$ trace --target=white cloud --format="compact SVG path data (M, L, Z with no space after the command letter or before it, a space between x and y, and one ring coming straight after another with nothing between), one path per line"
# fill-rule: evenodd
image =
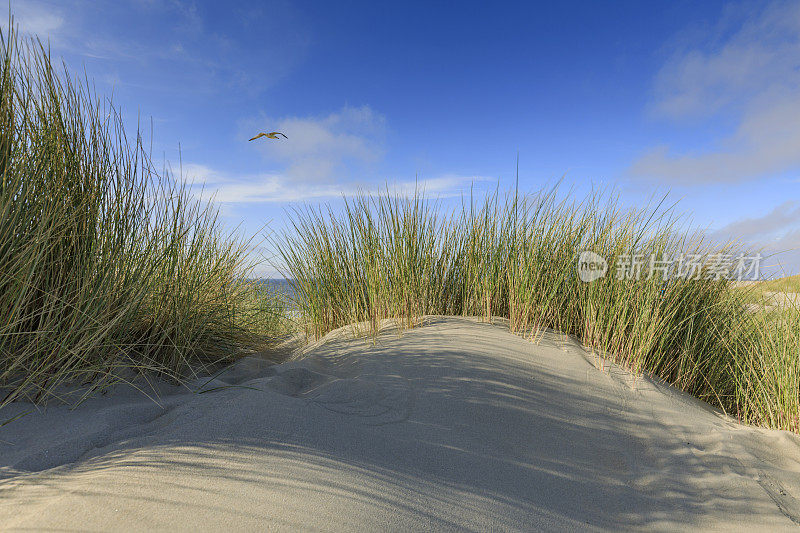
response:
M800 3L774 2L759 11L752 5L728 9L718 25L704 32L704 42L694 41L671 57L657 75L655 86L656 99L654 110L656 114L670 118L705 116L724 110L726 106L744 103L773 86L797 85L798 77L797 68L800 64Z
M13 0L11 6L16 22L24 32L35 34L51 47L54 58L62 57L73 70L80 70L87 58L91 58L90 77L101 78L115 74L120 80L116 85L129 85L153 91L183 92L194 95L233 91L250 96L262 93L281 81L304 57L311 41L305 22L297 17L298 9L291 3L270 6L269 10L254 10L246 19L229 10L219 19L209 20L209 7L192 0L130 0L126 2L105 2L100 10L94 3L82 0ZM6 28L5 17L0 17L0 27ZM263 35L270 35L269 43L264 41Z
M248 120L242 123L243 136L250 137L260 131L281 131L287 135L288 140L268 140L260 139L253 141L268 160L284 165L286 177L305 182L320 182L351 179L367 171L382 159L384 153L383 140L385 133L385 118L368 106L356 107L346 107L341 110L320 118L306 117L290 117L278 119L265 118Z
M765 265L771 273L781 275L798 272L800 265L800 204L796 201L786 201L777 206L767 213L760 216L744 218L735 221L708 234L712 241L720 244L735 242L743 246L752 253L760 252L770 259Z
M59 5L48 2L37 1L33 2L28 2L15 2L11 4L15 24L21 32L30 34L37 35L45 42L64 26L65 20ZM6 32L8 26L6 17L0 17L0 27Z
M335 183L306 183L300 184L285 174L263 174L248 176L234 177L199 164L188 164L183 166L183 177L193 183L195 191L204 198L209 199L213 197L216 202L227 204L245 204L279 202L291 202L332 199L364 193L388 191L394 194L411 195L416 190L423 191L428 198L443 198L457 196L468 191L473 184L478 184L493 180L486 177L449 174L427 179L395 181L382 184L353 182Z
M786 231L788 227L800 225L800 203L793 201L787 201L775 207L768 213L759 217L744 218L730 223L719 230L720 234L743 240L750 241Z
M731 29L730 20L741 20L740 13L727 18L712 34L712 39L676 54L661 70L656 79L654 112L659 117L671 119L703 119L718 120L719 116L732 117L739 122L735 130L719 139L712 140L712 148L706 151L677 153L665 145L651 149L631 165L631 175L662 180L670 183L735 182L780 174L800 168L800 3L775 3Z

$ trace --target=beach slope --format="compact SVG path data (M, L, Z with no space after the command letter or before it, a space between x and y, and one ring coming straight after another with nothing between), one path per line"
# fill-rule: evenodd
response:
M621 529L794 530L800 523L800 439L788 433L744 427L689 396L663 384L603 364L573 341L548 333L536 344L511 334L503 324L487 324L465 319L428 317L424 325L401 334L387 329L375 341L351 338L345 331L334 332L293 360L278 365L256 358L244 359L214 379L192 384L204 393L160 385L158 404L122 386L73 410L55 405L26 415L0 428L0 529L7 530L335 530L617 530ZM15 404L4 410L3 420L28 411L31 405Z

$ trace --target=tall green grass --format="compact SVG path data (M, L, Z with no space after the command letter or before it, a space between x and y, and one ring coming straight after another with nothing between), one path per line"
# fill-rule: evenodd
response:
M613 273L587 284L576 276L577 254L589 249L606 258L612 268L624 254L665 257L689 250L705 256L718 251L682 231L671 209L656 205L637 211L623 211L611 197L593 194L578 202L551 191L527 196L491 194L478 200L469 197L455 211L417 194L409 197L386 194L347 199L342 212L329 207L298 209L289 215L293 227L276 242L295 296L296 311L307 333L319 336L341 326L364 322L376 334L381 320L391 318L410 328L424 315L435 314L508 318L511 330L533 338L546 327L569 334L633 370L656 375L750 423L800 432L800 312L790 309L776 313L747 312L752 296L721 279L666 280L660 275L622 280ZM281 300L265 286L250 280L249 242L223 230L213 207L196 199L187 185L154 167L139 133L130 141L118 112L91 91L88 83L56 71L40 42L21 40L12 30L0 36L0 318L0 406L20 398L41 401L60 397L61 385L86 382L85 394L130 376L130 371L149 371L179 379L196 369L235 357L244 349L257 347L283 329Z
M660 271L650 278L646 264L639 279L621 279L613 269L628 253L667 259L691 252L710 260L715 253L735 253L733 245L716 249L685 230L672 207L657 203L641 210L623 211L611 195L593 194L580 201L564 197L555 189L528 196L490 194L479 200L463 199L459 210L445 209L420 193L407 197L386 193L345 199L343 209L307 207L290 212L291 229L275 242L292 285L307 334L318 335L347 324L364 323L376 334L381 319L392 318L409 328L422 315L433 314L507 318L513 331L533 337L545 327L572 335L630 369L656 375L746 421L796 431L799 402L798 375L800 361L797 313L777 322L747 311L748 295L704 268L697 279L666 279ZM577 257L581 250L591 250L607 259L610 270L604 278L586 284L577 277Z
M194 198L187 184L155 170L139 134L130 141L117 111L93 93L88 83L57 71L41 42L20 38L13 29L0 36L0 318L0 406L20 398L41 401L58 396L62 384L89 382L86 393L130 375L130 370L155 372L178 379L196 367L233 357L245 346L257 346L278 326L271 317L273 297L249 282L248 242L223 231L213 207Z
M757 294L764 295L764 293L778 292L791 293L796 293L800 292L800 275L795 275L793 276L783 277L767 280L759 284Z

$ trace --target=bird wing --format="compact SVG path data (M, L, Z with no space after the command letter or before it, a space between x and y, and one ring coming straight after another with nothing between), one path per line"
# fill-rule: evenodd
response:
M289 138L284 134L280 132L272 132L271 131L270 136L280 135L287 139Z
M267 134L262 132L248 140L250 141L254 140L267 135Z

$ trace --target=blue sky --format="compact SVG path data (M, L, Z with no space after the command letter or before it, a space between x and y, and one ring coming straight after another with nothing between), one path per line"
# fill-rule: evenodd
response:
M382 186L409 188L418 176L432 196L453 197L471 188L513 187L517 152L522 190L536 190L561 178L580 195L594 186L614 187L628 206L641 206L655 193L667 192L716 238L734 237L769 250L800 249L800 3L660 2L318 2L116 1L112 2L16 0L11 3L20 27L49 41L53 54L64 58L70 70L85 70L101 94L110 94L132 127L140 119L154 126L153 153L190 179L216 193L227 222L253 233L268 221L275 231L282 227L285 208L297 202L335 202L341 195ZM285 131L288 141L247 141L256 131ZM800 271L800 253L781 255L789 273Z

